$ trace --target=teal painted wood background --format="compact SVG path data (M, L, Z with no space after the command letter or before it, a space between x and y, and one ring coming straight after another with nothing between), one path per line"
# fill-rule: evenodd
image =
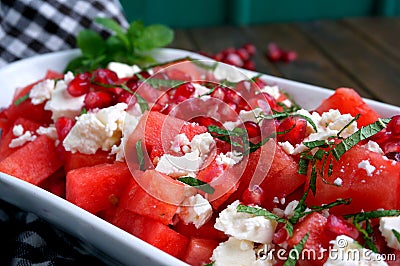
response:
M146 24L157 23L162 23L177 28L183 28L204 26L233 25L244 25L275 22L294 21L300 21L316 19L332 19L348 17L373 16L400 16L400 0L277 0L203 0L199 1L191 0L121 0L124 9L129 21L140 19Z

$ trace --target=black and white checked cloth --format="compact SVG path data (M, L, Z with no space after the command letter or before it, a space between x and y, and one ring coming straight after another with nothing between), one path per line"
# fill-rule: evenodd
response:
M108 32L93 22L94 17L108 17L115 20L124 27L128 26L122 8L118 0L1 0L0 5L0 68L9 62L39 54L67 49L76 47L75 37L82 28L95 30L104 36L108 36Z
M81 29L92 29L107 37L108 32L94 23L93 18L98 17L108 17L115 20L124 27L128 25L118 0L24 0L0 0L0 67L17 60L39 54L68 49L76 47L76 36ZM44 266L69 265L105 265L102 261L96 258L97 251L83 247L79 241L53 227L33 214L25 212L7 203L0 200L0 266L7 265L25 266L29 265Z

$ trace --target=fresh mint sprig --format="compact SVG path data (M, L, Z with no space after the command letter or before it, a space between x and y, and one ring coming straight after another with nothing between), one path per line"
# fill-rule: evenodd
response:
M188 176L184 176L184 177L177 178L177 180L188 185L196 188L206 193L211 195L212 194L216 191L215 190L212 186L205 182L200 180L193 177Z
M114 33L105 40L95 31L86 29L79 32L77 39L77 45L80 49L82 54L69 62L65 70L66 71L78 72L89 71L99 68L105 67L110 62L115 61L125 63L131 65L135 64L142 66L156 61L153 58L145 53L153 49L165 46L172 42L174 35L173 31L166 26L157 24L146 26L140 21L133 21L125 31L118 23L111 19L107 18L96 18L95 22L108 29Z

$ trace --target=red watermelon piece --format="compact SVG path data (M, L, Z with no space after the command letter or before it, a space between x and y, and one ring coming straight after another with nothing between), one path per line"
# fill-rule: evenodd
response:
M33 141L28 143L24 146L10 155L0 162L0 171L16 177L35 185L39 184L50 176L62 166L62 161L58 158L56 149L53 140L46 136L43 135L38 137Z

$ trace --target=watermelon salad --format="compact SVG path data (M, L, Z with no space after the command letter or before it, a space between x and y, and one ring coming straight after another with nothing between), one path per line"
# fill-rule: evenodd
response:
M45 189L67 200L175 257L191 265L399 265L400 258L400 116L380 117L353 89L339 88L314 110L304 110L277 85L266 82L262 76L246 76L228 65L185 59L144 68L113 62L108 67L80 73L48 71L44 78L16 91L12 103L0 111L0 171Z

